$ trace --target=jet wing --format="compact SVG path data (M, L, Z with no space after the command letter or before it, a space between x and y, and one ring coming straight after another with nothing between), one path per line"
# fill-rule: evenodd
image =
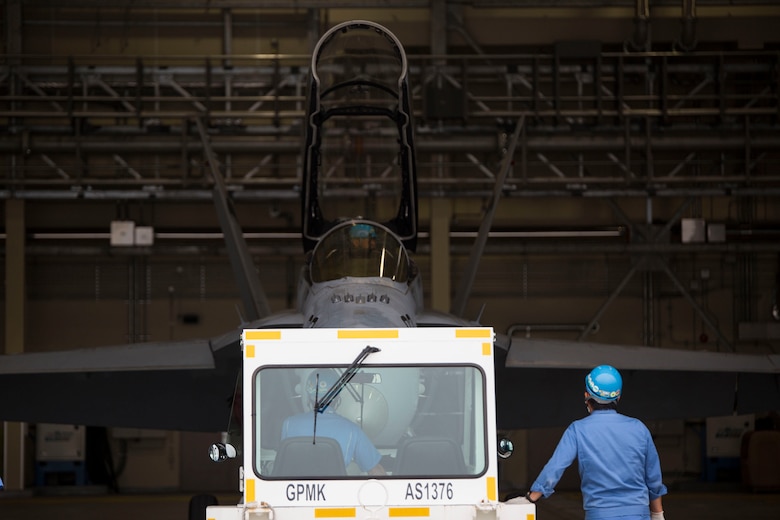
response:
M148 343L59 352L23 354L0 356L0 420L194 431L223 431L228 429L232 400L240 370L241 357L239 345L240 329L222 336L208 340Z
M624 389L619 408L621 412L646 421L660 419L693 419L744 413L761 413L780 409L780 355L754 355L587 343L570 341L512 338L508 350L496 349L498 419L500 427L506 429L561 426L586 415L583 399L585 376L591 368L600 364L611 364L621 371ZM498 345L509 343L505 336L498 339Z
M652 370L770 373L780 373L780 355L755 355L635 346L612 345L598 343L563 341L547 339L523 339L513 338L506 362L508 367L561 368L590 369L600 364L610 364L621 370L633 369Z
M9 355L0 358L0 374L64 373L71 372L96 372L157 370L214 369L214 357L208 340L190 342L162 343L143 343L88 349L66 351Z

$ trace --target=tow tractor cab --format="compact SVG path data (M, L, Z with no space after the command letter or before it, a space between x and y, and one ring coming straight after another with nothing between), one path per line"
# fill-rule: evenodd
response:
M441 328L355 329L259 329L243 331L243 435L242 503L234 506L208 506L206 518L215 520L383 519L491 519L534 520L535 505L499 503L497 459L510 451L497 439L495 409L492 328ZM370 474L352 460L345 460L351 449L325 436L327 414L339 414L361 429L380 453L384 475ZM297 415L297 429L284 421ZM301 430L301 416L308 421Z

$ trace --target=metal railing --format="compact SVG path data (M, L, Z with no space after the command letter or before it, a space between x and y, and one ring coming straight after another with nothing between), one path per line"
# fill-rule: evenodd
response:
M608 196L642 194L667 195L780 193L780 55L776 52L604 53L569 47L544 55L509 55L409 56L421 190L432 196L484 196L490 191L510 134L522 116L525 122L504 191L510 196L574 195ZM0 149L5 157L0 189L5 197L136 196L204 197L210 184L194 122L204 120L230 186L247 197L296 197L308 75L307 55L202 56L161 56L140 58L4 56L0 68ZM324 188L334 195L359 192L388 195L385 157L396 145L368 127L357 134L331 136L344 142L343 170L332 172Z

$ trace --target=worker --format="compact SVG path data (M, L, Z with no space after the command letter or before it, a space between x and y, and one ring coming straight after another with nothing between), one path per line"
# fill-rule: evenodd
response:
M585 378L585 402L589 415L572 423L565 431L553 454L524 498L533 503L552 494L565 469L577 458L586 520L598 520L618 517L622 520L664 520L662 497L668 491L663 483L658 453L648 429L641 421L618 413L617 406L622 394L622 378L618 370L609 365L601 365L594 368Z
M339 378L338 374L331 369L313 371L308 377L306 383L306 394L312 410L288 417L282 425L282 439L293 437L311 435L315 431L316 435L336 440L340 446L346 467L354 460L361 470L371 475L385 475L386 471L380 463L382 456L362 429L356 424L336 412L342 398L336 397L325 410L320 413L316 410L317 401L321 399L336 382ZM316 431L315 429L315 414L316 416Z
M353 251L361 251L365 256L376 249L377 243L377 234L376 229L373 225L366 223L355 223L349 228L350 244Z

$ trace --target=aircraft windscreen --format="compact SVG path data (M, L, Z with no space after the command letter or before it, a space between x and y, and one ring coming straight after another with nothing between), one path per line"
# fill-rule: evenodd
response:
M375 221L386 221L394 218L401 196L401 167L398 161L400 82L406 78L406 57L395 41L383 32L359 24L337 32L321 45L313 65L318 83L320 118L319 187L322 191L320 201L324 215L331 216L338 215L345 198L357 205L349 214L361 214ZM365 190L382 195L383 204L377 204L375 197L364 197ZM337 197L322 196L326 190Z
M340 225L329 231L315 248L310 265L310 275L312 282L319 283L349 277L380 277L403 283L408 282L409 272L409 259L405 248L397 238L386 229L373 223L357 221Z
M347 367L278 366L262 368L255 373L253 407L260 412L253 414L256 451L254 455L255 471L264 478L303 478L342 477L365 478L378 462L389 477L446 476L452 478L470 478L483 474L487 463L484 375L479 367L468 365L449 365L399 366L374 365L360 367L324 413L315 413L312 408L318 394L325 393ZM368 447L352 453L357 438ZM374 453L369 459L364 452Z

